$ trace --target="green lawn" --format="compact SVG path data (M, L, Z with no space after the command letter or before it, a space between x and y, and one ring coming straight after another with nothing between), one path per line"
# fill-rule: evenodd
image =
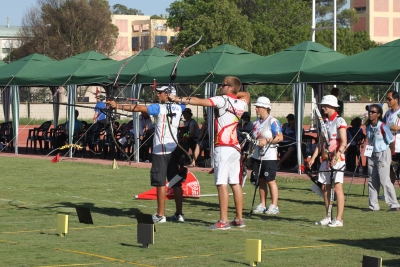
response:
M110 165L91 164L66 161L52 164L50 156L44 160L0 157L1 170L0 181L0 266L249 266L244 254L246 239L262 239L262 261L258 266L361 266L363 255L382 257L384 266L400 266L400 234L398 230L400 213L386 213L387 206L382 200L380 212L364 213L360 210L368 206L368 196L362 196L363 185L353 185L346 203L343 228L318 227L313 224L324 216L323 200L309 190L311 181L284 177L278 178L280 215L253 215L251 219L246 219L247 228L224 231L212 231L206 228L219 218L218 197L202 197L198 199L184 199L184 211L187 221L183 224L167 222L156 226L155 243L145 250L137 243L135 214L140 212L152 214L156 211L156 201L135 200L134 196L150 188L149 169L139 169L126 166L114 171ZM94 225L79 224L74 208L77 204L91 208ZM213 184L213 176L205 173L195 173L201 185L201 194L216 194ZM56 230L56 213L69 214L69 233L64 237L58 236ZM245 195L244 213L248 215L255 187L247 183L244 189ZM167 216L174 213L174 201L167 201ZM231 197L230 219L234 216L233 202Z

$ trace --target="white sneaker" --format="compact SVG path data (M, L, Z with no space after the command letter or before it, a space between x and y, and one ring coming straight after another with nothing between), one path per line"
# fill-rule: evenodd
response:
M343 219L342 221L335 219L329 224L327 225L330 227L343 227Z
M158 215L156 212L152 217L154 223L165 223L166 221L166 217L164 216L158 216Z
M272 204L270 204L269 208L263 213L271 215L273 214L277 214L279 213L279 209L278 206L276 206Z
M315 222L315 225L318 225L325 226L327 225L332 222L331 221L329 218L325 217L325 218L318 222Z
M263 206L261 202L253 211L253 213L260 214L264 213L266 209L267 208Z
M170 217L170 221L175 222L184 222L185 220L185 219L183 214L178 215L175 213L174 215Z

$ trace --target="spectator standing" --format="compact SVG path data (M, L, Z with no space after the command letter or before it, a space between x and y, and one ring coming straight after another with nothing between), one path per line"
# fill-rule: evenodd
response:
M155 117L156 122L153 143L153 153L151 173L151 185L156 187L157 197L157 212L152 216L154 223L162 223L166 222L165 210L166 194L166 176L169 181L179 173L179 168L178 164L181 154L181 152L174 140L177 138L177 132L183 108L181 105L167 103L169 90L169 86L163 86L156 89L158 99L160 103L153 104L148 106L143 105L117 104L113 101L109 102L111 107L131 112L144 112ZM170 219L171 221L184 222L185 220L182 210L183 193L181 185L182 179L172 187L174 192L176 210L174 215ZM171 93L176 94L175 88L171 88ZM172 133L168 125L167 119L170 121ZM174 113L169 115L170 110Z
M271 115L270 116L271 108L270 100L266 97L263 96L258 98L255 104L256 113L259 117L253 124L253 137L259 140L259 146L256 147L252 157L252 174L251 181L258 181L259 187L260 204L253 211L254 213L277 214L279 213L278 202L278 187L275 180L276 174L277 148L276 144L283 139L280 122ZM271 195L271 203L266 210L266 201L268 193L267 184ZM268 149L267 149L269 142L272 142ZM257 177L259 173L261 175Z
M200 132L198 138L199 140L196 146L194 153L194 159L195 163L197 163L199 155L204 151L209 148L209 141L208 128L207 113L204 113L203 115L204 121L200 130Z
M216 117L216 134L214 154L214 181L218 191L219 204L220 208L220 220L209 228L213 230L226 230L231 228L231 225L240 228L246 227L242 217L243 201L243 194L241 185L239 180L240 172L240 162L241 158L240 149L237 133L238 121L246 109L250 99L250 94L246 92L239 92L241 85L241 81L236 77L232 76L228 76L224 78L220 88L221 95L206 99L202 99L194 97L188 98L179 98L172 95L171 97L172 101L195 105L215 107ZM236 214L235 219L230 223L228 219L228 210L229 202L228 183L233 192Z
M93 123L97 123L95 122L102 123L103 125L103 127L105 127L107 123L106 116L103 110L106 109L106 105L103 101L105 100L105 97L102 95L97 95L96 98L97 104L96 104L94 109L95 111L93 119Z
M150 162L150 149L152 146L154 135L154 126L152 122L151 117L148 113L142 112L139 116L139 130L140 150L139 154L140 152L141 159L145 162Z
M320 166L318 177L318 181L322 183L322 188L326 212L326 216L320 221L315 223L318 225L327 225L331 227L343 227L344 198L343 185L345 158L344 152L347 142L347 132L346 134L347 125L344 119L340 117L336 110L340 107L334 95L325 95L320 103L323 112L328 118L325 124L328 134L328 138L327 142L330 144L328 148L331 155L329 163L329 158L326 152L326 143L324 134L320 133L318 144L312 156L308 162L309 169L311 168L319 153L322 152L322 162ZM334 219L328 218L328 210L330 202L331 178L331 167L336 171L333 172L334 180L334 189L337 200L337 217ZM321 151L321 146L324 149Z
M372 211L376 211L380 209L378 199L380 185L382 185L384 191L385 201L390 206L389 212L396 211L400 211L400 206L396 198L396 193L393 184L391 183L389 174L390 172L391 154L394 154L395 148L394 138L389 127L382 122L382 116L383 112L382 107L376 104L370 106L368 113L368 119L366 123L367 127L366 129L368 144L373 149L370 154L366 154L368 161L368 177L369 199L369 207L362 210L366 212Z
M352 137L352 139L348 139L348 141L352 140L351 142L348 147L346 157L346 169L351 172L354 172L356 168L356 159L360 154L360 143L365 137L365 135L361 127L362 122L361 118L357 117L351 121L351 126L347 130L350 134Z
M383 122L389 127L391 132L394 137L395 149L395 153L393 157L393 160L400 164L400 113L399 96L398 92L394 91L388 91L386 98L386 103L388 104L389 110L385 114L383 118ZM391 170L391 180L394 185L395 179L395 174Z
M184 125L184 139L186 144L185 146L191 149L193 154L193 158L191 164L188 166L193 167L195 167L196 166L195 157L194 157L197 144L199 140L199 134L200 130L198 124L192 117L193 116L192 112L190 108L185 108L185 109L182 114L185 120Z

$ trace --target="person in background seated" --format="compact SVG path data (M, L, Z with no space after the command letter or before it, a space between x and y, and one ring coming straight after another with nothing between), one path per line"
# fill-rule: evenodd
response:
M200 130L200 132L198 138L199 140L196 146L194 153L194 162L196 163L200 154L205 150L209 148L209 141L208 128L207 113L204 113L203 118L204 116L204 121Z
M348 171L353 172L356 168L356 158L360 155L360 151L359 144L365 137L365 135L361 127L362 122L361 118L357 117L351 121L351 126L347 130L353 138L348 138L349 142L352 140L347 150L346 159L346 167Z
M186 148L187 147L191 149L193 154L193 158L191 163L188 167L194 167L196 166L195 157L194 158L195 151L199 138L198 139L200 130L198 124L192 117L193 116L192 112L190 108L185 108L185 109L182 113L183 116L185 120L184 126L183 133L184 134L183 139L186 144Z
M75 116L74 131L74 135L73 133L74 139L76 139L77 133L83 130L83 126L82 122L78 119L79 114L79 110L75 110ZM69 122L68 120L65 124L65 133L59 137L60 143L62 145L64 145L68 139L69 131ZM79 140L75 140L73 141L77 141ZM83 140L82 141L83 143Z
M288 122L283 125L282 127L283 141L281 142L281 146L289 146L287 149L286 153L281 157L277 164L277 169L278 171L281 167L282 163L283 163L291 156L296 154L296 141L295 122L295 118L294 114L287 114L286 118ZM297 166L290 170L294 170L297 171ZM281 150L283 149L278 149Z
M140 156L144 162L150 162L150 150L152 147L154 132L154 126L151 119L151 116L144 112L143 111L139 117L139 131L140 147L141 145L140 152Z
M340 115L338 116L343 116L344 110L344 102L338 98L340 93L340 92L339 88L335 87L333 87L330 94L335 96L337 99L339 107L337 113Z
M250 113L248 112L244 112L239 122L238 129L239 134L238 132L239 143L242 144L244 139L244 137L239 133L251 133L253 130L253 124L250 120ZM247 150L248 144L248 142L246 142L246 143L242 148L242 152Z

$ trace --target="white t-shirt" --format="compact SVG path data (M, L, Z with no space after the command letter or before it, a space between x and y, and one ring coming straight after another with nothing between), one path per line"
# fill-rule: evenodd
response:
M328 141L330 144L329 149L331 153L336 153L340 149L341 143L341 139L339 129L343 128L347 130L347 124L343 118L338 115L339 114L335 112L332 116L325 121L325 125L327 129L329 141ZM326 146L326 142L324 142L324 147L322 155L322 160L327 160L328 156L325 151ZM343 153L340 157L338 161L344 161L345 159L345 154ZM346 140L349 141L351 140Z
M398 126L400 125L400 118L399 120L400 112L400 108L395 111L389 110L385 113L383 120L388 127L390 128L390 127L395 125ZM400 132L398 131L391 131L391 132L395 138L395 153L400 153Z
M163 155L168 154L174 151L177 146L171 134L168 124L167 120L169 118L173 136L177 139L177 130L179 126L181 115L184 108L180 105L176 104L153 104L148 106L148 114L155 116L155 131L153 141L153 154ZM169 112L166 107L171 105L172 114L175 113L171 121L171 117L167 116Z
M212 105L216 109L219 116L216 116L215 121L215 129L217 133L215 136L215 146L229 146L234 147L240 152L240 147L237 134L238 121L247 108L247 104L246 101L237 98L237 96L232 94L227 95L219 96L208 98Z
M275 118L270 115L264 120L261 120L259 117L253 124L254 126L252 134L254 138L261 139L259 138L264 138L262 135L269 131L272 136L275 136L281 133L282 131L280 122ZM277 160L277 155L278 153L276 144L271 144L270 146L262 158L262 160ZM252 157L259 160L260 158L260 147L257 146L254 152ZM267 146L266 146L262 148L261 149L261 153L263 153Z

